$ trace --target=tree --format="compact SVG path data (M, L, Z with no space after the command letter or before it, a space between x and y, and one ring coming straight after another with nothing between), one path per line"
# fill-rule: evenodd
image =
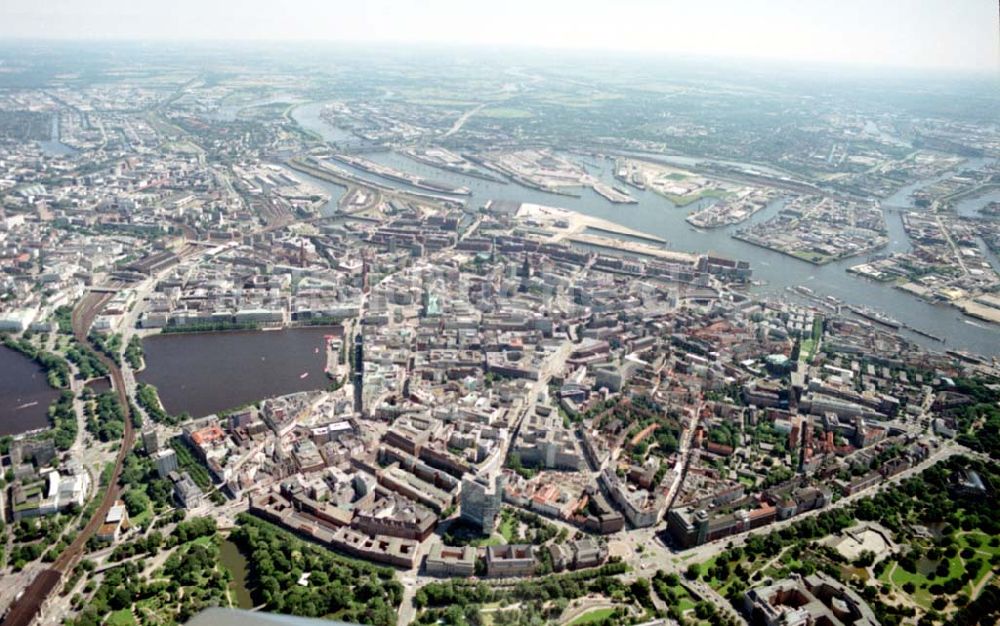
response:
M123 494L122 499L128 511L129 517L135 517L140 515L146 511L150 505L150 501L146 494L138 488L130 488Z
M707 601L702 600L695 605L695 613L700 619L707 620L716 614L716 609L714 605Z
M862 550L858 557L854 562L854 566L862 568L870 566L874 563L875 557L875 552L868 550Z
M640 605L648 608L653 606L652 600L650 596L650 584L648 580L643 578L637 578L630 586L630 593Z

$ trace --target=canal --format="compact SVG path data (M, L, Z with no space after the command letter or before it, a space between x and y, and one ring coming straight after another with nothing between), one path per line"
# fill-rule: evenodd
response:
M59 395L59 391L49 386L45 370L32 360L14 350L0 344L0 435L13 435L48 427L48 407Z
M227 538L220 543L220 564L232 574L232 580L228 586L237 608L244 609L254 608L251 593L248 587L248 564L245 556L234 542Z
M613 221L666 239L668 248L695 253L710 252L751 262L755 279L766 283L754 291L761 294L779 294L787 298L786 286L805 285L821 295L831 295L853 305L864 305L882 311L911 326L947 338L947 347L991 355L1000 354L997 326L972 320L953 307L931 304L896 289L846 272L848 267L865 261L867 257L860 256L818 266L740 241L731 236L741 225L709 230L695 229L684 220L687 215L715 200L706 199L679 208L653 191L627 188L638 204L624 205L611 203L588 188L578 190L578 197L549 193L524 187L514 182L503 184L475 178L429 166L395 152L365 153L370 160L447 184L467 187L472 191L466 203L476 209L492 199L535 203L564 208ZM906 251L911 243L902 228L900 213L891 210L886 212L890 238L890 245L879 252ZM294 115L303 127L326 137L341 137L345 130L334 129L317 115L323 103L314 103L316 115ZM912 191L942 179L942 175L907 186L882 202L889 207L913 209ZM607 183L623 187L613 176L613 161L584 157L584 164L590 173ZM361 178L386 184L396 184L377 175L337 163ZM903 330L908 339L940 351L943 345ZM780 209L780 204L773 204L752 218L752 223L766 219ZM984 159L973 159L959 166L959 170L982 168L991 161ZM675 156L674 161L681 163L696 161ZM303 106L296 109L296 113L307 109Z
M281 330L221 332L153 335L143 340L146 367L138 376L139 380L156 386L165 410L172 414L187 412L197 418L279 395L324 388L330 383L325 374L326 362L326 335L342 333L340 327L308 327Z
M312 102L305 104L298 104L291 109L290 116L298 125L304 129L318 134L326 141L332 143L346 141L355 137L350 132L330 125L323 121L320 116L322 109L326 104L325 102ZM330 199L319 211L325 217L331 217L337 214L339 201L346 192L346 188L297 170L289 170L292 176L309 182L321 188L330 195Z
M52 116L51 124L50 139L46 141L40 141L39 146L43 153L48 156L73 156L77 154L78 150L61 142L61 138L59 113L55 112Z
M301 104L294 107L290 114L292 119L301 127L306 130L319 135L327 142L334 143L348 141L357 138L351 132L331 125L326 122L319 116L327 102L311 102L306 104Z

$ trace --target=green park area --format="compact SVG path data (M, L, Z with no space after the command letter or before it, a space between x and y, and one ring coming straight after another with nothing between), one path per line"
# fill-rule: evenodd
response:
M927 617L933 621L949 618L958 624L974 611L1000 611L1000 607L987 604L1000 595L995 573L1000 563L1000 525L990 500L971 486L970 477L978 476L985 485L1000 484L1000 465L956 455L868 498L797 521L775 532L749 535L741 547L733 545L704 562L690 564L685 576L702 580L736 605L747 589L796 574L807 575L818 571L854 588L871 605L881 624L890 626ZM863 552L851 561L828 541L859 521L875 523L891 534L895 547L888 555Z
M618 576L629 569L623 562L612 562L601 567L562 574L541 576L511 584L497 585L460 579L429 583L418 590L414 598L414 605L418 610L416 625L449 624L455 626L478 626L486 622L498 626L526 626L537 623L547 623L558 620L571 602L585 596L604 598L622 608L641 603L642 590L623 582ZM648 585L644 596L648 600ZM517 610L505 610L515 606Z
M1000 560L1000 538L987 536L980 532L968 532L960 531L949 537L943 536L925 551L917 543L909 552L887 559L876 566L877 579L884 589L894 597L911 600L926 610L943 610L948 607L948 597L953 596L953 602L963 603L978 595L984 586L994 575L993 569Z

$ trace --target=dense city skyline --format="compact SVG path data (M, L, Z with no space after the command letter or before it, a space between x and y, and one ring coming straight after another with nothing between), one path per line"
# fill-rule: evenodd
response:
M1000 620L1000 136L1000 94L984 2L640 2L525 2L485 9L455 0L361 3L80 2L7 2L0 9L0 612L1 626L255 623L277 614L376 626L968 626Z

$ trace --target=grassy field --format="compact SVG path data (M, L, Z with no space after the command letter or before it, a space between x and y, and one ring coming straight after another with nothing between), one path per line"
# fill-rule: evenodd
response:
M139 527L142 526L151 520L153 516L152 506L146 509L146 510L134 517L130 517L129 522L131 526Z
M803 340L802 341L800 346L799 361L808 362L813 355L816 343L811 337Z
M468 545L475 547L486 547L506 544L504 537L496 533L494 533L487 537L481 537L469 540Z
M588 624L598 623L610 617L614 612L614 608L601 608L599 609L592 610L578 616L566 624L566 626L580 626Z
M499 533L507 543L512 543L515 531L516 531L517 520L511 515L503 518L498 529Z
M137 623L130 609L121 609L110 614L106 622L107 626L132 626L137 624Z
M935 597L928 589L931 585L962 576L966 566L966 560L959 555L947 560L948 570L947 576L939 578L934 576L937 561L922 561L917 564L917 572L911 572L903 569L896 560L891 561L878 578L879 582L903 596L907 596L915 603L926 609L930 608ZM990 537L980 532L967 532L956 535L959 551L970 548L976 552L975 557L988 563L995 555L1000 554L1000 546L990 546ZM991 567L983 567L972 581L964 586L961 592L972 597L974 591L991 572ZM973 548L969 543L969 537L975 537L981 541L979 548ZM907 593L902 587L910 582L915 588L912 593Z
M203 536L195 539L183 545L199 545L206 546L215 543L215 536Z

